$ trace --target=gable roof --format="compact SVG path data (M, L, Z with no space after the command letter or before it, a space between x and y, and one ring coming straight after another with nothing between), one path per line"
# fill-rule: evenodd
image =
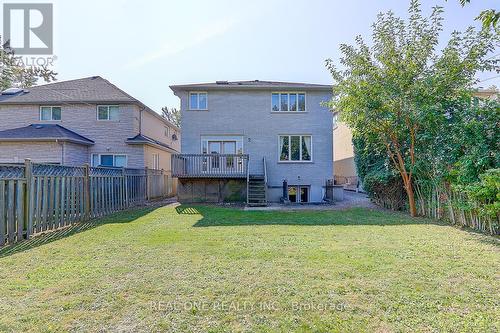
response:
M90 77L72 80L50 83L31 87L19 93L11 95L1 95L0 104L48 103L70 103L93 102L109 102L140 103L139 101L126 93L108 81L99 76Z
M22 141L56 141L54 140L65 141L87 145L93 145L95 142L77 133L57 124L32 124L28 126L0 131L0 142L11 141L11 142Z
M170 88L174 91L190 89L294 89L317 90L331 90L333 86L329 85L317 84L291 82L269 81L251 80L253 81L219 81L208 83L189 84L181 85L171 85Z

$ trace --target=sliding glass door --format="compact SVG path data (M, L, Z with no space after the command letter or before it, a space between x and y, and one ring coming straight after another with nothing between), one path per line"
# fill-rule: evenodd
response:
M236 141L208 141L208 150L209 154L236 154ZM211 171L215 171L219 169L229 170L234 169L235 165L234 157L230 156L211 156L209 166L210 164Z

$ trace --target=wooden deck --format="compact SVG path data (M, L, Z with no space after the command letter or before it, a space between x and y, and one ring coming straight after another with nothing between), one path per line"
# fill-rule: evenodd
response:
M245 154L176 154L172 156L172 176L179 178L247 178L247 174L249 155Z

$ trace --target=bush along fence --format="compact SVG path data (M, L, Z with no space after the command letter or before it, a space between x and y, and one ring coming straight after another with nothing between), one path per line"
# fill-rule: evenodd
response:
M0 165L0 246L7 244L12 244L40 233L58 229L94 218L100 217L143 203L149 200L173 196L173 184L171 176L162 170L95 167L86 166L76 167L42 164L33 164L30 160L26 160L24 165Z
M500 169L491 169L480 176L480 180L474 184L460 186L443 182L433 183L421 181L414 181L418 215L447 222L453 225L470 228L493 235L500 235ZM370 193L372 199L377 205L394 210L408 211L406 194L402 188L402 183L398 180L385 185L371 186Z

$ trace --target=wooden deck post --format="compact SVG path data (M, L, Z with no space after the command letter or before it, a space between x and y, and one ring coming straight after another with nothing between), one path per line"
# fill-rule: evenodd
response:
M90 219L90 167L88 163L84 164L84 185L83 183L84 189L84 220L86 220Z
M25 159L25 177L26 181L25 204L25 209L26 215L25 213L26 229L26 239L29 239L33 232L33 226L34 204L34 181L32 163L30 159Z

